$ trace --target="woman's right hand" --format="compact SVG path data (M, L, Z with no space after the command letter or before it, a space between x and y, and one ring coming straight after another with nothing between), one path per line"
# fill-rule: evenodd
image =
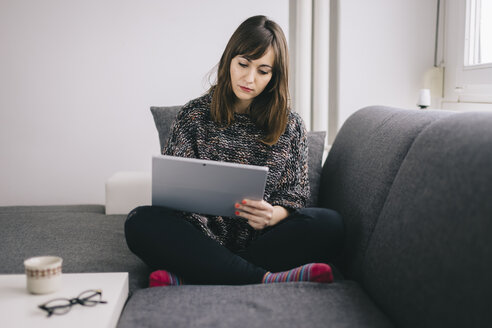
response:
M284 208L280 206L273 206L264 200L257 201L245 199L240 203L242 204L236 203L235 206L237 210L236 215L244 218L248 220L248 224L256 230L261 230L266 228L266 227L275 225L283 219L289 215L288 211Z

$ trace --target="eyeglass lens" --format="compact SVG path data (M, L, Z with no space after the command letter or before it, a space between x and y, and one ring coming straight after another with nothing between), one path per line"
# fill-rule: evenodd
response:
M77 298L79 301L78 303L85 306L94 306L101 302L102 297L102 293L101 292L89 290L84 292L80 294Z
M71 304L69 299L54 299L44 304L42 308L43 309L47 311L49 315L55 314L59 315L64 314L70 311Z

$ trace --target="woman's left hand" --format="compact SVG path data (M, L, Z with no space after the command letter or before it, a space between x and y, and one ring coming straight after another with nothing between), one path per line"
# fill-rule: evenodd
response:
M257 201L253 200L245 199L240 203L235 203L236 211L236 215L244 218L248 220L248 224L257 230L261 230L269 226L274 225L284 218L288 216L287 210L280 206L273 206L264 200Z

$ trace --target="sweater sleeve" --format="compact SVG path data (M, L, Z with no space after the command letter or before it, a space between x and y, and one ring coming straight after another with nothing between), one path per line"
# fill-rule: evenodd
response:
M279 182L278 186L271 196L269 201L273 205L278 205L286 208L292 210L305 207L310 195L308 172L308 156L307 133L301 118L296 115L295 125L294 125L291 138L291 148L286 163L285 169Z
M190 114L190 110L186 106L181 109L172 125L168 139L162 151L162 154L172 156L192 158L197 158L197 150L194 136L195 132L195 127L193 123L193 118Z

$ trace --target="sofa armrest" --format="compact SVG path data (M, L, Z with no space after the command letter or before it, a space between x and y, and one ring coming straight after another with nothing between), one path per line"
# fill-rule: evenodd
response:
M106 215L119 214L127 214L136 207L151 204L151 172L129 171L123 171L113 174L106 182L105 188L106 190Z

